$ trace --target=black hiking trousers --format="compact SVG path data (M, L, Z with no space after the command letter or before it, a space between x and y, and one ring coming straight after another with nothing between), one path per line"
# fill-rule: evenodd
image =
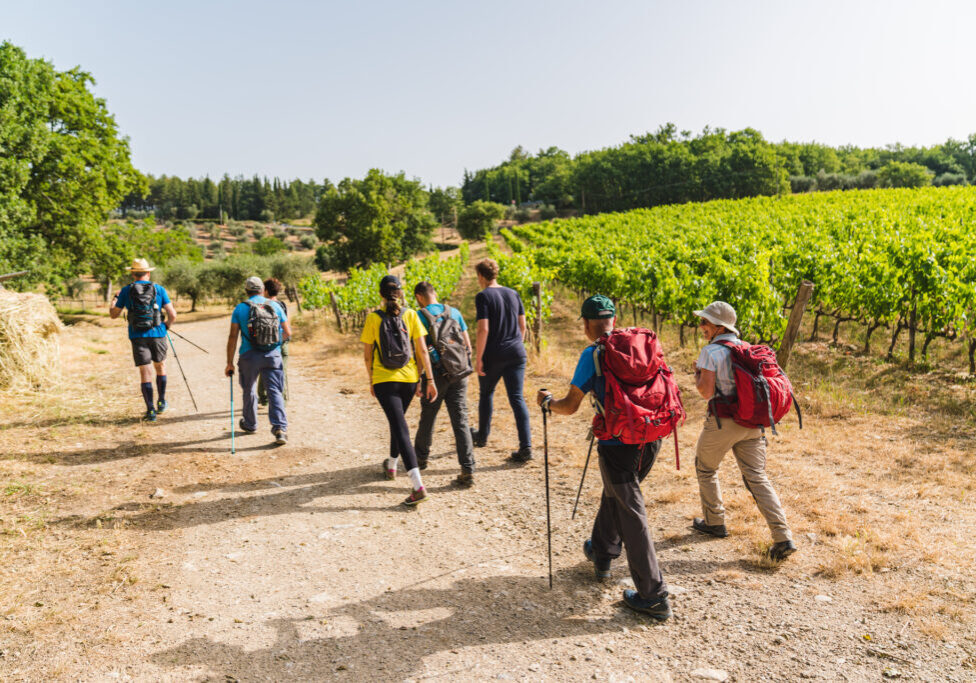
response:
M384 412L389 423L391 439L390 444L390 458L394 460L401 455L407 472L418 467L417 457L409 434L409 430L405 418L405 413L416 392L417 383L393 382L382 382L373 385L374 393Z

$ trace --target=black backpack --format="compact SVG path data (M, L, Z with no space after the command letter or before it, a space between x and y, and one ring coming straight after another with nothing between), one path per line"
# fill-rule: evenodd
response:
M251 345L257 350L266 352L272 350L278 346L281 340L279 319L274 305L269 302L257 303L250 301L245 302L249 307L249 312L245 336Z
M146 332L162 324L162 313L157 303L157 292L154 283L147 281L136 281L130 286L129 301L129 325L132 330L138 332Z
M444 309L442 313L435 317L426 307L419 309L428 321L430 330L429 335L432 348L436 350L439 357L437 365L450 381L458 380L468 376L473 373L473 369L469 351L465 343L463 331L459 323L450 315L451 311L450 307L444 304Z
M388 369L395 370L405 367L411 359L413 354L408 331L401 314L396 316L389 315L383 310L379 309L374 312L379 315L381 321L378 330L376 343L381 364Z

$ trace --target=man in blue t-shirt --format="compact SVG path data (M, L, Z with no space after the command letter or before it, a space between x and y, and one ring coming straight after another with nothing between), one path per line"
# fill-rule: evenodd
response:
M599 465L603 483L603 494L590 539L583 544L584 555L593 563L597 579L609 578L611 563L624 549L636 590L626 589L623 596L626 606L662 621L671 616L667 587L657 561L654 545L648 529L645 505L639 485L650 471L660 447L660 440L646 444L626 444L614 439L598 441ZM542 409L569 416L577 411L585 394L592 392L601 406L605 404L605 378L597 372L597 348L595 344L586 348L580 356L568 393L563 399L554 400L551 392L543 390L538 391L537 400ZM601 295L594 295L583 302L581 313L584 335L593 343L614 330L615 306L611 300Z
M167 330L175 322L177 314L165 288L150 281L150 273L155 269L150 267L146 259L133 259L130 269L133 283L122 288L112 300L109 314L112 319L118 318L125 309L128 313L128 329L134 362L140 373L140 389L147 408L144 419L151 422L156 420L157 414L165 411L168 405L165 396L167 381L165 362L167 354ZM158 393L158 402L153 402L153 369ZM164 321L163 312L167 315Z
M462 472L454 481L459 486L467 488L473 485L474 460L472 439L468 419L467 394L468 377L450 380L440 367L440 357L429 336L428 346L437 394L432 402L425 395L427 376L422 377L421 414L415 440L415 449L420 469L426 468L430 450L434 423L442 403L446 403L454 434L458 460ZM431 329L431 322L425 312L435 319L445 313L446 306L438 302L434 285L425 281L415 285L414 296L421 309L419 319L429 333ZM461 328L465 345L469 354L472 348L465 321L457 309L451 307L449 315Z
M248 299L235 307L232 316L227 346L225 374L230 378L234 373L234 357L237 350L238 335L241 335L240 354L238 359L239 381L243 394L243 416L239 424L242 431L249 434L257 431L257 406L258 398L256 388L258 376L262 376L268 395L269 410L268 414L276 444L282 445L287 442L287 422L283 392L284 388L284 375L280 346L291 337L291 326L284 311L278 303L264 298L264 282L258 277L249 277L244 285ZM269 349L257 348L248 332L252 306L270 305L280 324L279 342Z

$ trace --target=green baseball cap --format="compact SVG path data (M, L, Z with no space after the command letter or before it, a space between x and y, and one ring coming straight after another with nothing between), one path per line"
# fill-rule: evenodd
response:
M615 317L615 306L611 299L605 296L597 294L590 297L583 302L581 309L581 314L580 318L591 319L606 319Z

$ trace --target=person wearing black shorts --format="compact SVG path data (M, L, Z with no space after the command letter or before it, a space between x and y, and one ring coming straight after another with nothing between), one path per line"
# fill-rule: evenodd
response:
M150 281L150 274L153 270L145 259L134 259L130 269L134 284L125 286L115 296L110 307L110 318L117 319L124 310L128 310L129 334L133 359L140 375L140 389L146 405L145 421L155 421L158 413L164 412L168 405L165 397L167 380L165 365L167 354L167 331L178 316L165 288L153 282L154 295L152 308L154 321L159 323L146 330L134 329L135 321L133 315L133 286L137 283ZM153 371L159 399L154 404L153 385ZM166 319L162 318L165 311Z

